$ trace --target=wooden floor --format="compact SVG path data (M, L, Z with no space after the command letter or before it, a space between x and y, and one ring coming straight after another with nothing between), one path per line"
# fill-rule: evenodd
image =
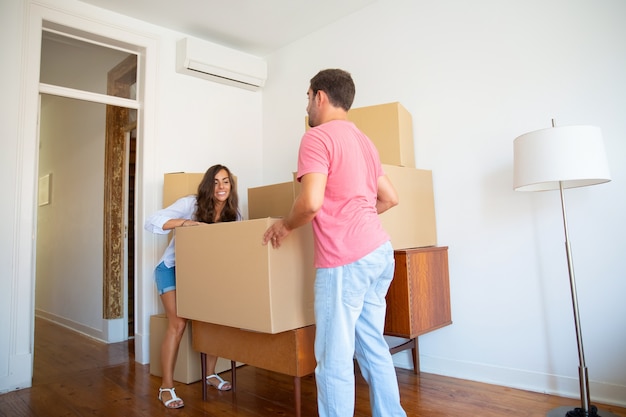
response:
M237 369L237 394L209 389L207 402L203 401L200 382L187 385L178 383L177 392L185 401L185 407L178 410L166 410L156 398L161 379L149 374L149 366L135 363L133 341L107 345L37 318L35 334L33 387L0 395L0 417L62 417L85 416L128 417L176 416L180 417L229 416L249 417L254 416L294 416L292 378L287 376L246 366ZM528 417L543 417L551 409L562 406L577 407L579 401L423 373L419 377L407 370L397 369L402 402L409 417L501 417L505 416ZM316 416L316 395L314 378L310 376L302 379L302 417ZM370 416L367 387L362 378L357 377L356 417ZM626 417L626 408L596 405L621 417ZM230 372L225 372L222 376L229 378Z

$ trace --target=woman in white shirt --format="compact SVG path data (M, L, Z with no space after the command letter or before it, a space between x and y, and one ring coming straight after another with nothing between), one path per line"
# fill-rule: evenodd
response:
M168 207L158 211L146 220L144 228L152 233L165 234L178 227L187 227L207 223L237 221L242 219L238 207L238 195L233 177L229 169L222 165L214 165L207 170L198 188L197 194L181 198ZM176 359L180 342L186 326L186 319L177 316L175 266L175 237L173 237L155 270L155 282L168 319L168 327L163 340L161 350L162 382L158 397L167 408L180 408L184 406L183 400L175 394L173 376ZM233 386L215 373L216 356L207 355L207 378L206 383L220 390L230 390Z

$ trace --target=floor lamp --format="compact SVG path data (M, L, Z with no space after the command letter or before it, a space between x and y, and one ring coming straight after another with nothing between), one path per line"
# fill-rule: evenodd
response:
M579 380L581 400L581 408L560 407L550 411L547 417L618 417L612 413L598 410L595 406L590 405L590 399L587 369L585 362L572 255L569 239L564 196L564 189L600 184L611 180L600 128L592 126L572 126L554 127L554 120L553 127L523 134L514 140L514 190L519 191L536 191L559 190L560 194L570 284L579 359Z

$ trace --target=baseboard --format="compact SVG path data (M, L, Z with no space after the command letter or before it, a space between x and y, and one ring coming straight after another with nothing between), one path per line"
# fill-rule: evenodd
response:
M100 329L93 328L66 318L41 310L35 309L35 317L47 320L80 333L84 335L105 343L107 343L105 333Z
M580 395L579 382L577 378L534 372L524 370L498 367L486 364L458 361L426 355L420 355L420 371L433 374L491 384L512 388L548 394L572 399L572 406L580 406ZM626 407L626 386L612 384L590 380L589 389L592 403L598 403ZM395 367L412 370L413 366L410 350L397 353L393 357Z
M29 353L22 354L12 355L9 359L9 368L7 373L0 376L0 395L13 391L32 387L32 377L33 355Z
M150 351L149 334L145 335L140 333L135 333L134 341L135 345L135 361L143 365L149 364L150 360Z

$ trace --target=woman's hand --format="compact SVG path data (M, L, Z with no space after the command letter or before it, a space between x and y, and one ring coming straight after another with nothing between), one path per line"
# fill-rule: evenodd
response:
M196 226L204 223L192 220L185 220L181 225L180 227Z
M195 221L190 219L174 218L176 219L171 219L169 220L162 226L163 230L169 230L174 229L180 227L194 226L202 224L203 223Z

